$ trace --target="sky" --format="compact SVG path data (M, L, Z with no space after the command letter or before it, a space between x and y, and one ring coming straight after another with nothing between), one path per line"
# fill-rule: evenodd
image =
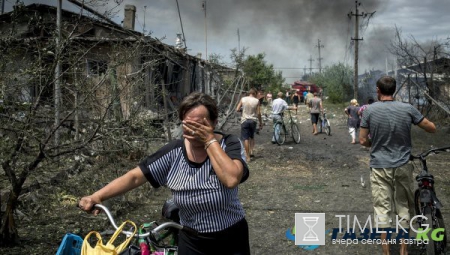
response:
M265 54L265 60L278 71L282 71L287 83L291 84L305 73L319 72L319 54L318 39L320 42L321 68L341 63L354 67L354 48L356 1L350 0L206 0L206 19L202 4L203 0L178 0L179 7L188 53L194 55L201 53L205 58L205 52L219 54L225 62L231 63L230 57L231 49L246 48L246 55ZM360 0L357 12L367 14L359 18L359 52L358 56L359 74L369 70L381 70L392 69L395 65L395 58L387 49L395 35L395 27L400 29L404 38L414 37L419 42L428 42L432 40L445 41L450 37L450 0ZM176 34L182 32L176 0L116 0L101 4L92 7L102 13L109 11L112 20L119 24L123 19L125 5L133 5L137 7L135 30L160 39L166 44L175 45ZM39 1L25 0L25 4L40 2L54 6L57 0ZM77 12L77 8L72 4L63 0L63 8ZM5 0L5 11L10 11L12 5L17 0ZM353 14L350 19L348 14Z

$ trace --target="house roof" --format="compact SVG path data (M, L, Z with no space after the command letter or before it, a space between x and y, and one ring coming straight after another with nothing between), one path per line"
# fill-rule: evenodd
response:
M389 70L387 73L389 75L396 75L394 74L406 76L411 74L419 76L423 76L424 70L426 70L427 76L433 69L435 77L445 76L450 73L450 58L442 57L435 60L427 61L426 64L423 62L416 64L408 66L404 66L395 70ZM368 75L378 77L378 78L385 74L385 71L375 70L371 70L370 72L358 75L359 79L365 79Z
M111 21L106 21L106 17L100 17L94 14L91 16L86 15L86 12L77 13L70 11L62 9L62 17L67 20L71 19L76 20L80 19L81 21L88 22L96 26L104 27L113 31L116 33L121 33L125 35L136 36L141 34L135 31L126 29L119 25L118 25ZM42 16L36 16L35 13L45 13L56 16L57 14L57 7L44 4L36 3L28 5L17 5L13 8L20 14L26 17L30 17L43 18ZM15 20L19 16L13 15L15 11L7 13L0 15L0 23L10 23ZM53 21L56 25L56 20L51 20L53 24Z
M426 66L424 62L422 62L414 65L408 66L405 68L418 72L423 72L424 69L428 69L433 68L435 73L440 74L445 73L449 73L450 71L450 59L448 58L442 57L435 60L431 60L426 62Z
M161 51L168 51L179 57L186 59L193 59L206 65L206 60L187 54L186 52L175 47L164 43L157 39L136 31L127 29L119 25L114 23L106 18L94 13L88 12L93 16L86 16L87 12L76 13L74 12L62 9L62 16L66 21L71 19L76 20L80 19L96 26L101 27L114 32L114 36L109 37L107 36L100 37L92 35L87 31L76 34L72 34L71 40L105 42L119 41L128 42L146 41L154 50ZM36 13L47 13L56 16L57 11L57 7L38 3L34 3L29 5L18 5L14 7L17 10L21 11L25 14L32 15ZM10 12L0 15L0 23L11 23L16 17L12 15L15 12ZM28 35L26 38L13 38L9 40L24 40L22 41L38 40L42 38ZM214 65L215 69L219 68L227 70L230 68L224 66ZM183 65L177 62L177 60L167 56L168 59L183 67ZM51 24L56 26L56 21L52 19Z

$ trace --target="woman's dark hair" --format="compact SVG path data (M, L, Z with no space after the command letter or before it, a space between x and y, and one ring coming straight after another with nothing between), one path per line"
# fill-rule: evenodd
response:
M184 98L179 107L179 120L183 120L186 113L190 110L196 107L201 105L205 106L208 111L209 115L209 119L213 122L217 120L218 116L218 110L217 105L213 98L212 98L208 95L204 93L198 92L194 92Z
M381 94L384 95L392 95L395 93L396 87L396 81L393 77L387 76L383 76L385 77L381 77L377 82L376 85L379 89Z

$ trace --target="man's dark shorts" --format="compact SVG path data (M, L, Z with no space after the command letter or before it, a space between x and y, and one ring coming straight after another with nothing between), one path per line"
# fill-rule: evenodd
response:
M319 113L312 113L310 114L311 116L311 120L312 124L317 124L319 117Z
M254 136L255 132L256 132L257 122L253 120L247 120L241 124L241 136L243 140L247 140L250 138L252 138L253 140Z

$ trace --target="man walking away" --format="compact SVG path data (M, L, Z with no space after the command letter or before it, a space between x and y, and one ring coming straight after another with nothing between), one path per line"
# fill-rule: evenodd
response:
M323 108L322 101L318 96L317 91L316 93L315 91L314 96L310 101L309 99L309 104L311 119L312 124L313 128L313 132L311 132L315 135L319 134L318 133L317 125L320 113L323 113ZM323 123L319 123L320 126Z
M411 124L417 125L428 133L436 133L436 126L427 119L415 108L410 104L394 101L393 95L396 90L396 79L385 75L377 81L376 86L378 101L372 104L363 111L359 139L361 145L371 147L370 160L372 196L374 211L374 218L378 218L379 228L396 228L390 223L395 222L395 214L402 220L399 224L404 228L408 228L413 206L413 179L412 174L413 168L409 160L411 152ZM401 242L400 254L407 255L407 243ZM384 255L390 254L388 242L381 247ZM381 239L387 239L387 233L381 233ZM367 137L370 132L371 139Z
M278 92L277 97L278 98L274 100L272 106L272 112L273 126L283 118L284 112L286 110L292 109L297 110L297 107L293 106L288 106L287 102L281 97L283 97L283 93L282 92ZM275 144L276 142L275 136L273 134L272 139L272 143Z
M298 108L299 100L299 95L297 91L293 91L292 94L292 101L296 108ZM296 116L297 114L297 109L295 112Z
M250 162L250 159L253 155L253 150L255 142L254 139L254 133L255 135L257 125L256 120L260 121L259 122L260 128L261 130L263 125L261 117L260 104L259 100L256 97L256 90L252 88L248 91L248 96L242 98L237 106L236 110L237 112L241 111L242 106L241 129L241 136L243 140L246 153L247 162Z
M285 94L285 100L289 106L290 103L290 92L288 89Z

